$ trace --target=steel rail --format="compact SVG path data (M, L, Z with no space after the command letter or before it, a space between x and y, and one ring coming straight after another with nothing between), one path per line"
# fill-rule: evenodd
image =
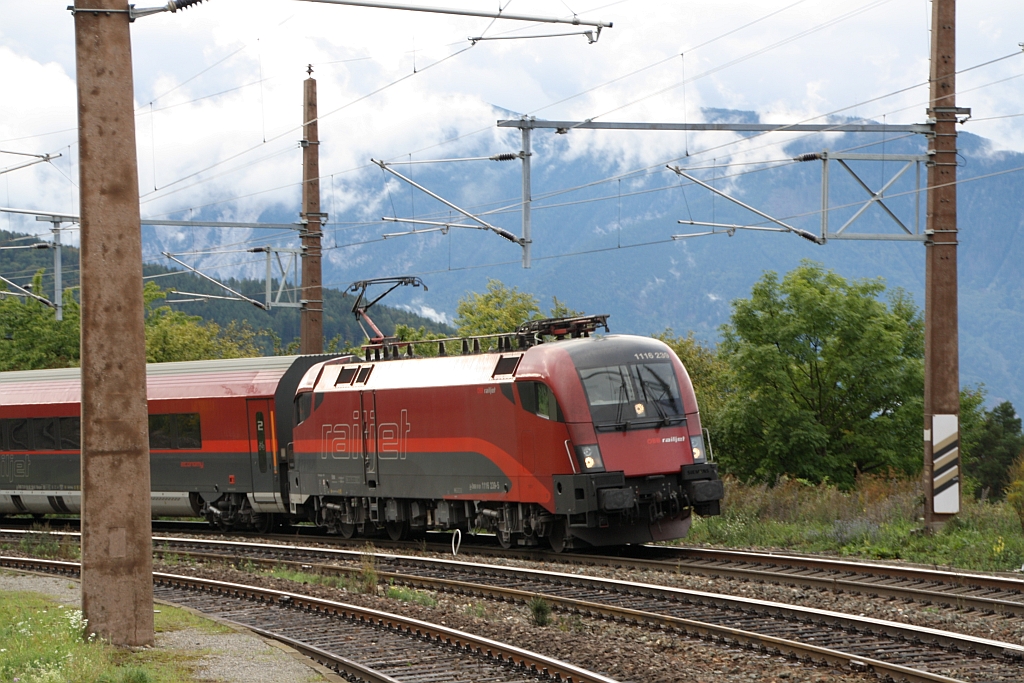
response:
M468 653L482 655L499 663L507 664L522 671L569 683L617 683L614 679L588 671L580 667L507 644L424 621L344 603L283 591L214 580L154 572L153 578L156 585L187 590L197 590L251 600L270 605L284 607L356 621L424 639ZM45 571L67 575L77 575L80 567L78 563L60 561L0 556L0 566L27 571ZM279 639L278 635L264 630L267 637Z
M462 581L398 572L378 571L379 576L401 583L437 590L470 593L501 600L521 600L541 596L568 610L665 628L667 623L700 637L733 638L739 632L729 627L661 613L658 607L652 612L551 594L560 585L607 594L613 601L620 596L638 596L648 599L693 605L693 609L731 610L735 614L757 613L771 619L832 626L848 634L868 633L877 638L881 634L897 642L907 640L956 652L969 652L984 656L1020 660L1024 655L1024 648L1017 645L942 631L815 609L696 591L570 574L379 553L375 558L386 563L410 564L449 576L459 571L537 582L544 581L557 587L546 590L517 591L509 586L486 586L477 581ZM357 561L365 557L367 552L302 546L156 537L156 552L183 556L190 555L218 561L243 559L263 565L289 565L325 573L359 574L359 569L314 563L316 559L332 558L343 561ZM920 672L924 678L909 679L897 662L883 662L877 666L871 664L875 671L888 667L896 677L908 680L949 680L940 674ZM858 668L865 657L855 653L840 653L841 660L827 658L822 660ZM769 633L749 632L747 638L736 641L759 649L774 627L768 626ZM686 631L693 623L711 631ZM786 650L795 657L798 650ZM195 552L198 547L209 552ZM649 615L639 620L638 615Z
M524 601L539 596L570 612L579 612L609 619L678 630L696 636L730 640L759 650L783 621L823 625L839 629L857 641L859 633L890 640L894 643L919 642L927 649L917 656L927 656L928 649L939 649L1007 660L1014 666L1024 657L1024 647L1013 644L922 627L816 609L711 593L570 574L377 553L377 560L430 568L443 576L425 576L407 572L377 570L380 577L410 586L481 596L498 600ZM322 573L358 574L361 569L313 563L311 558L331 558L349 561L364 558L367 552L203 540L187 541L158 540L163 543L179 543L224 551L198 553L206 559L236 559L229 553L237 553L247 561L267 566L288 565ZM663 613L659 607L639 610L603 602L588 601L554 594L562 586L604 593L612 602L623 596L640 596L670 605L691 604L696 612L702 609L754 615L774 620L775 626L761 624L762 632L739 630L732 627ZM870 659L870 669L898 680L951 680L941 674L909 668L899 663ZM553 584L549 589L520 590L513 587L485 585L477 581L446 578L460 571ZM821 661L857 669L869 659L862 654L831 649L832 654ZM815 661L818 653L806 649L810 644L786 640L787 646L776 648L779 652ZM244 556L246 549L278 557ZM193 551L168 549L164 552L186 555ZM920 672L914 679L904 669Z
M993 656L1010 656L1024 660L1024 646L934 629L807 607L688 589L559 572L384 553L373 553L377 560L413 567L418 566L443 574L462 572L478 575L503 576L526 581L585 587L592 590L621 595L636 595L661 600L684 601L728 607L740 611L755 608L782 618L800 616L809 621L834 623L852 631L884 633L890 637L915 639L962 651L972 651ZM229 552L240 553L237 557L215 552L195 553L205 559L241 559L269 566L287 564L317 569L324 572L357 573L362 569L285 558L289 553L304 555L308 558L332 558L344 561L361 561L369 552L222 541L175 539L154 537L155 552L183 556L193 552L186 549L160 548L156 544L198 545L213 548L220 546ZM426 581L439 579L406 572L389 572L378 567L378 575L397 579ZM256 557L243 554L247 549L265 553L279 552L279 557ZM529 591L530 597L538 595L546 598L551 594L541 591Z
M539 597L561 611L617 622L649 626L727 645L739 645L765 653L792 658L814 664L825 664L854 671L869 671L884 679L903 680L913 683L955 683L957 679L875 659L856 656L833 649L701 621L555 595L435 577L427 577L393 572L377 571L378 577L398 585L507 602L524 603ZM275 560L264 558L245 558L250 562L268 567L287 566L328 575L336 574L359 575L360 568L321 564L310 564L294 560ZM178 555L202 559L225 559L222 555L184 551Z
M838 592L842 591L1015 616L1024 616L1024 579L986 575L976 573L851 561L814 556L803 556L745 551L657 546L641 546L632 550L649 557L626 557L597 554L557 554L536 550L507 551L486 547L472 547L472 552L483 555L505 557L512 555L526 559L583 565L640 569L802 586ZM379 547L412 548L416 545L408 542L390 543L384 539L373 539ZM260 537L291 541L295 536L263 535ZM22 534L28 531L0 529L0 533ZM448 544L438 544L434 549L446 553ZM652 558L652 554L665 556L665 560ZM904 585L915 581L918 585Z

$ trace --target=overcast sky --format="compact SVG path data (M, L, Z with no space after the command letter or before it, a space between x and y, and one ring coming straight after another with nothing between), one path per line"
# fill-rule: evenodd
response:
M496 130L494 107L539 118L620 121L700 121L702 107L756 110L765 122L794 122L834 112L892 123L923 122L927 87L913 88L893 97L874 99L927 81L930 7L928 0L510 0L502 0L508 12L613 21L594 45L581 36L468 43L468 36L512 36L575 31L579 28L328 5L292 0L210 0L184 12L140 18L132 27L142 214L151 217L201 211L204 216L254 220L271 206L290 206L297 201L302 84L307 64L313 63L319 94L322 173L340 188L344 207L368 201L359 183L370 158L440 158L482 150L515 151L519 145L509 131ZM55 162L0 175L0 204L76 212L77 142L73 21L65 0L0 0L0 150L65 155ZM1024 3L1019 0L971 0L958 7L958 69L1017 54L958 77L959 105L972 107L974 120L961 129L993 139L994 148L1024 151L1024 115L1024 85ZM723 143L723 138L642 133L574 133L566 155L575 162L600 164L614 173ZM430 0L427 4L496 11L497 0ZM37 222L0 217L0 226L37 230ZM20 162L20 157L0 154L0 170Z

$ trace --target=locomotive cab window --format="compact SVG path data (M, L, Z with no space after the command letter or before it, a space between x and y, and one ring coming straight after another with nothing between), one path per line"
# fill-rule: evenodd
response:
M585 390L593 419L597 427L624 429L676 425L685 422L685 414L673 365L668 362L646 362L579 369L579 374Z
M551 389L546 385L540 382L526 381L517 383L521 403L524 409L543 418L559 422L564 422L564 416Z
M312 407L312 392L307 391L299 394L295 399L294 404L294 418L293 422L296 427L307 419L311 413Z

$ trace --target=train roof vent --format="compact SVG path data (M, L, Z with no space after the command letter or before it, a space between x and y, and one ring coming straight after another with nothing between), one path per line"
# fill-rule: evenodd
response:
M337 380L335 386L346 384L351 385L357 373L359 366L347 366L342 368Z
M501 375L513 375L522 357L522 353L517 355L507 356L501 356L498 361L492 374L492 378Z
M360 384L364 384L367 382L370 375L374 367L373 365L369 365L361 367L356 378L355 383Z

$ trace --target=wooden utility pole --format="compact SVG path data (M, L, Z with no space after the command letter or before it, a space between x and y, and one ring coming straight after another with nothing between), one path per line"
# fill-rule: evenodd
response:
M74 10L80 155L81 250L81 572L82 606L89 630L114 644L138 646L154 642L153 613L150 476L140 217L128 0L77 0Z
M957 242L957 115L968 111L956 108L956 91L955 0L932 0L932 27L929 118L934 122L934 131L930 140L928 177L926 243L924 446L924 487L927 494L924 522L935 530L960 510L962 476L959 455L959 413Z
M322 222L325 217L320 211L319 153L316 81L312 77L312 64L308 68L309 77L304 82L303 131L303 170L301 219L305 222L302 232L302 299L300 335L300 349L302 354L319 354L323 352L323 314L321 260L321 248Z

